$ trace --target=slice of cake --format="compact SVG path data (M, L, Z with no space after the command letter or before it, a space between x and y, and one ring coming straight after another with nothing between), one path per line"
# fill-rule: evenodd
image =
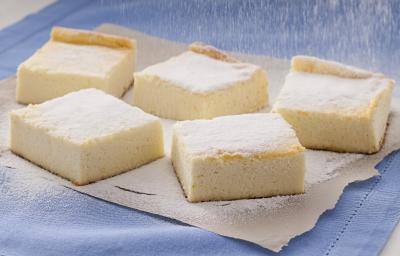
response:
M30 105L22 109L16 110L10 113L11 124L10 131L10 145L11 151L52 172L70 180L77 185L82 185L116 175L154 160L163 156L163 137L161 124L158 118L144 112L138 108L131 106L116 98L96 89L87 89L71 93L59 98L54 99L38 105Z
M197 43L190 45L190 50L161 63L149 67L140 72L135 73L134 96L133 104L148 112L166 118L178 120L211 118L216 116L245 113L257 111L266 105L268 101L268 84L265 72L259 67L252 64L240 62L227 54L210 46Z
M379 151L382 145L390 111L391 95L394 81L386 78L381 74L374 73L333 62L305 56L297 56L292 59L292 69L289 74L273 108L273 112L278 112L293 126L302 145L308 148L329 150L343 152L373 153Z
M33 103L40 103L50 99L64 95L70 92L86 88L98 88L119 98L127 89L133 81L133 74L135 65L136 47L135 41L128 38L120 37L89 31L56 27L52 29L51 40L48 42L31 57L19 66L17 74L17 81L16 98L17 102L26 104Z
M304 192L304 179L305 169L303 148L296 137L295 132L285 120L278 114L265 113L267 114L249 114L219 117L211 120L199 120L178 122L173 126L172 162L180 182L189 202L194 202L216 200L228 200L296 194Z

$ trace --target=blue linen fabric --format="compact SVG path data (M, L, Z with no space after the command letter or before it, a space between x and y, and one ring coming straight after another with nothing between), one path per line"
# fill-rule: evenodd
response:
M294 54L311 54L383 71L395 78L399 75L393 67L400 67L399 33L400 1L318 1L179 1L175 0L100 1L76 0L72 1L59 1L0 32L0 79L5 78L14 74L19 63L28 57L47 40L52 26L57 25L90 29L107 22L123 25L146 33L181 42L204 41L229 50L287 58ZM63 197L43 193L33 200L28 196L22 200L11 184L23 171L0 166L0 255L215 255L274 255L277 254L248 242L221 236L166 218L113 204L61 187ZM348 185L333 211L329 210L322 215L314 229L292 240L278 255L377 255L381 250L400 217L400 152L393 152L378 165L381 176ZM26 190L27 195L35 191L34 184Z

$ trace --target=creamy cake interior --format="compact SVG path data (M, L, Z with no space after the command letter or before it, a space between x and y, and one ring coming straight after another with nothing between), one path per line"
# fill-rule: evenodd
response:
M386 78L382 74L374 73L333 62L305 56L297 56L292 59L292 70L287 76L283 87L272 110L279 113L293 126L302 145L308 148L329 150L343 152L373 153L378 151L382 144L390 110L391 95L394 81Z
M136 42L132 39L104 34L97 32L55 27L52 32L51 39L40 49L32 56L18 67L17 78L16 98L17 102L25 104L41 103L47 100L62 96L70 92L88 88L96 88L115 96L120 97L129 87L133 80L133 73L135 68L136 48Z
M268 84L265 72L259 67L252 64L240 62L221 51L209 46L193 44L189 50L164 62L153 65L135 73L134 99L133 104L148 112L164 118L179 120L211 118L216 116L254 112L265 106L268 102Z
M10 147L11 151L52 172L70 180L77 185L82 185L122 173L159 158L164 155L162 126L158 118L146 113L96 89L85 89L37 105L33 105L10 112Z
M177 122L173 129L173 140L171 157L174 168L189 202L194 202L216 200L228 200L248 198L266 197L278 195L296 194L304 192L304 174L305 170L304 157L304 149L299 142L294 131L286 121L278 114L246 114L220 117L209 120L200 120Z

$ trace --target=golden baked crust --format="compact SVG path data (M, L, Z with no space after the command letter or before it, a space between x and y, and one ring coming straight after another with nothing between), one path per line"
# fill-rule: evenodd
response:
M191 44L188 46L189 50L196 53L205 55L215 59L231 63L240 62L240 61L226 53L210 45L207 45L201 42L195 42Z
M387 81L387 87L374 97L370 102L365 114L368 118L369 117L373 114L371 113L376 110L379 104L379 103L382 99L387 91L389 91L389 95L391 95L395 84L395 81L391 79L386 79Z
M51 40L75 44L97 45L112 48L128 48L132 49L135 48L135 41L129 38L125 37L116 36L98 32L85 30L74 29L62 27L53 27L51 34Z
M375 73L357 68L341 64L336 62L319 59L315 57L307 56L300 56L294 56L291 61L291 71L302 72L313 73L336 76L344 78L357 79L367 79L373 77L383 77L383 74Z
M306 149L302 146L299 144L294 144L289 147L287 151L283 151L265 152L261 153L251 154L247 156L243 154L237 153L229 153L223 152L225 153L215 155L207 156L205 157L209 160L237 160L252 157L250 158L257 159L271 159L285 157L291 157L299 154L304 152Z

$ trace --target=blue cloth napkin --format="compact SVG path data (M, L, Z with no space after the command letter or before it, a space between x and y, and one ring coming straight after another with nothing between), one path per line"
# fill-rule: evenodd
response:
M395 31L399 30L399 1L388 1L374 9L376 16L370 16L374 1L330 1L316 6L316 1L295 2L291 1L155 1L151 0L125 1L99 1L77 0L73 1L60 1L0 32L0 79L14 75L17 65L28 57L47 40L52 26L59 25L91 29L105 22L115 23L158 36L182 42L201 40L225 49L285 58L298 53L317 55L367 67L374 67L389 74L397 76L391 65L398 66L400 60L398 48L400 37ZM39 197L28 196L35 193L35 184L28 185L25 198L13 185L24 171L0 166L0 255L254 255L275 255L275 253L248 242L221 236L166 218L127 208L87 196L60 186L61 196L43 192ZM400 152L394 152L385 158L378 166L381 176L348 185L335 208L323 214L314 229L294 239L278 255L377 255L381 250L400 217Z

